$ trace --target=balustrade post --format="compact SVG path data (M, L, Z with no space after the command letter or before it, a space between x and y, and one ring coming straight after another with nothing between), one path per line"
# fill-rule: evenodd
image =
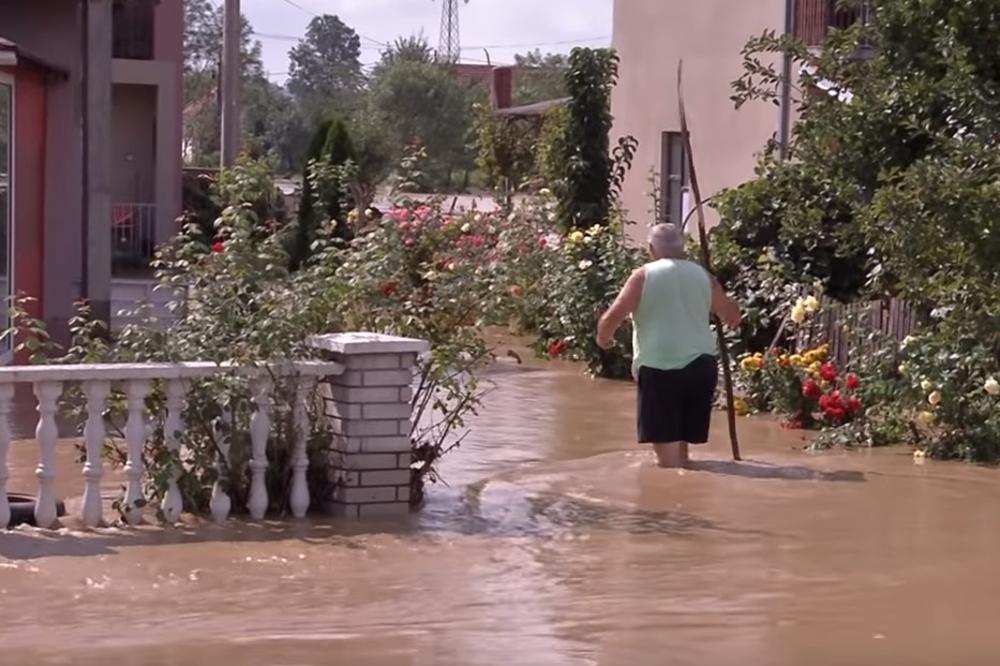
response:
M146 380L131 380L126 383L126 394L128 415L125 430L127 449L127 460L124 472L126 478L125 513L126 522L130 525L136 525L141 522L143 515L144 494L142 488L143 460L143 451L147 433L145 419L145 399L149 392L150 382Z
M252 447L252 458L250 462L251 474L251 485L248 503L248 509L252 517L259 520L265 516L269 503L265 474L268 467L267 448L271 424L271 413L273 384L268 376L254 381L252 388L256 410L251 418L250 431Z
M106 433L104 421L104 412L106 399L111 389L110 382L104 381L85 382L83 388L87 401L87 419L84 430L86 460L83 470L85 488L80 516L85 527L96 527L101 523L103 512L100 486L103 474L102 452Z
M311 430L308 418L308 405L316 384L316 379L311 377L298 377L293 412L293 420L295 427L295 441L292 460L293 472L290 499L290 507L294 516L300 518L305 517L311 502L307 478L307 471L309 466L308 449L308 441Z
M217 422L214 428L214 435L219 450L216 463L217 477L212 490L209 508L214 521L221 524L228 518L231 511L232 502L230 497L224 488L224 484L228 479L228 461L230 446L229 435ZM227 420L227 413L222 413L221 420Z
M36 430L36 438L40 449L39 462L35 472L40 484L34 512L37 527L49 528L54 525L58 517L57 502L54 491L55 467L55 448L58 436L56 420L57 402L62 392L62 384L58 382L41 382L34 385L34 392L38 401L38 410L39 418Z
M178 521L183 509L183 503L178 483L181 474L180 469L180 435L184 427L183 416L184 400L186 388L182 380L169 380L165 386L167 414L164 425L164 440L166 448L175 459L175 466L168 481L168 487L161 504L161 510L167 522L174 523Z
M9 477L8 454L11 441L11 432L9 419L14 395L14 384L0 384L0 530L8 528L11 518L11 514L6 488Z

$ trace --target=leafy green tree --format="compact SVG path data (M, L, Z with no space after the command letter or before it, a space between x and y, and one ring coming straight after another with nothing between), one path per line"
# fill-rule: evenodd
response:
M756 179L723 195L717 203L723 222L712 237L723 274L758 312L749 322L756 330L772 331L788 304L776 296L783 284L816 284L828 294L842 300L900 295L926 316L921 335L922 372L927 382L940 381L946 396L934 428L936 455L989 459L1000 457L1000 426L994 405L982 399L984 378L1000 372L1000 219L995 213L1000 203L1000 69L991 54L1000 46L1000 28L992 0L880 0L869 24L831 33L821 54L810 54L802 44L767 33L750 41L744 53L745 72L734 88L737 103L774 99L781 81L772 57L786 51L808 69L796 82L801 92L790 160L783 162L768 154L761 159ZM926 395L898 409L927 409ZM885 380L902 381L891 362ZM750 335L759 344L768 336Z
M314 120L333 112L345 113L353 106L364 83L364 78L360 61L361 43L358 34L337 16L324 15L315 18L310 22L305 36L290 52L288 90L297 100L308 118Z
M307 162L303 174L303 187L293 248L291 252L291 267L297 270L313 253L313 244L318 239L321 229L328 223L333 223L332 236L348 242L353 236L353 230L348 222L348 213L350 201L350 182L355 171L356 153L344 120L338 117L332 117L321 122L313 136L306 155Z
M186 0L185 60L184 79L186 103L184 130L185 153L191 163L212 167L217 164L221 138L218 98L223 24L222 11L206 0ZM253 39L252 28L244 16L242 32L242 79L241 94L243 142L247 152L256 156L272 158L282 171L289 172L299 166L308 136L302 129L304 125L298 107L283 88L268 80L263 69L261 44Z
M625 169L630 166L635 147L634 138L624 138L612 152L609 137L612 125L611 106L611 92L616 82L618 73L618 57L613 50L577 48L572 51L569 59L570 67L566 74L566 81L570 96L566 133L560 147L564 152L558 162L565 172L558 184L561 220L565 228L586 228L607 223L615 190L620 188Z
M468 171L475 156L466 144L472 120L472 106L476 94L456 79L447 67L436 63L398 59L376 71L371 82L369 105L378 115L392 144L401 149L393 158L397 162L404 146L423 145L426 149L429 161L428 170L434 184L440 187L449 187L456 171Z

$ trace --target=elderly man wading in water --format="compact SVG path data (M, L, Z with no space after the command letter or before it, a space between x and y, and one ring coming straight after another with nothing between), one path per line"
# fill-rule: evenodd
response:
M633 374L638 384L638 437L640 443L652 444L661 467L682 468L688 465L688 445L707 443L718 372L716 337L709 325L712 313L730 327L739 326L741 309L705 269L686 258L684 234L676 225L660 224L652 228L648 248L652 261L633 273L610 309L602 316L598 325L597 344L603 349L610 348L616 330L629 315L633 317Z

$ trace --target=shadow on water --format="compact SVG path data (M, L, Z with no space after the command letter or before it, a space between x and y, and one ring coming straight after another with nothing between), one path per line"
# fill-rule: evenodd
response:
M693 471L755 479L768 479L794 481L865 482L866 478L863 472L843 470L828 472L816 470L805 466L797 465L778 465L751 460L739 462L729 461L703 460L705 461L691 461L689 469Z

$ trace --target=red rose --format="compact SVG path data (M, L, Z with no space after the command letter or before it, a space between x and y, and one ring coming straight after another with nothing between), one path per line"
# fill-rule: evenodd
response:
M791 363L790 359L786 356L780 356L779 359L779 367L786 368L790 367Z
M510 294L513 298L518 299L523 296L523 288L517 285L510 287Z
M381 293L387 298L393 296L396 292L397 288L395 284L391 282L386 282L381 285L380 288Z
M538 238L538 247L542 249L546 248L548 244L548 241L546 237L543 236Z
M847 411L851 413L855 413L861 410L862 404L861 400L855 396L851 396L846 403Z
M217 254L224 252L225 247L224 243L221 241L216 241L212 246L212 251Z
M845 379L845 384L847 388L851 390L855 390L859 388L861 383L859 377L854 374L848 374Z
M548 348L548 352L550 356L555 357L562 355L566 350L568 346L567 342L563 340L551 342Z
M825 410L830 407L831 400L830 396L824 394L820 396L818 402L821 409Z
M820 374L821 378L826 381L831 382L836 380L838 376L837 372L832 363L826 363L821 367Z
M809 399L814 400L821 398L823 396L821 387L813 380L810 379L804 382L802 386L802 392L803 396Z
M825 414L830 421L837 422L842 421L846 415L846 411L841 407L835 407L831 406L825 410Z
M411 238L409 238L404 241L404 246L408 248L413 246L415 241Z

